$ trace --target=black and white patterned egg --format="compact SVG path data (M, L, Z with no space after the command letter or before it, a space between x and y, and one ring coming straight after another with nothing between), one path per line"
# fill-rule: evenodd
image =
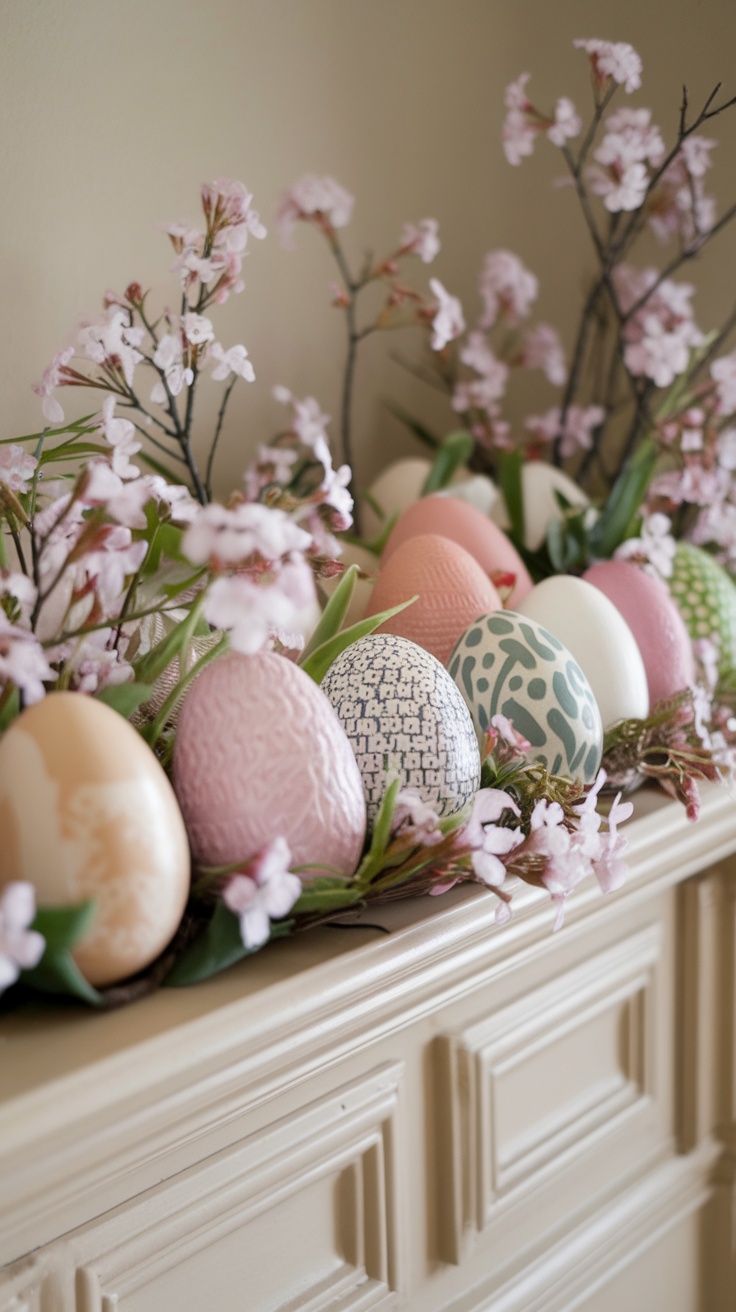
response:
M455 646L447 667L466 700L479 736L483 738L493 715L501 712L530 743L532 756L553 773L569 775L586 783L594 780L601 761L603 734L601 716L590 684L571 654L560 641L535 621L512 611L500 611L480 618L467 629Z
M386 767L398 770L402 787L416 791L442 817L457 813L474 795L480 784L480 755L473 721L459 689L440 662L428 652L402 636L376 633L358 640L343 651L329 668L320 686L332 704L353 748L365 789L369 826L374 820L386 789Z

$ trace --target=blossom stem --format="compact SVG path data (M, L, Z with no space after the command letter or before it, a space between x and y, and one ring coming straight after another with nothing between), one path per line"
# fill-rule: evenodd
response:
M226 410L230 396L237 380L237 375L234 375L232 380L226 389L218 413L215 431L209 452L205 475L205 490L207 499L211 501L212 491L212 474L215 455L222 429Z

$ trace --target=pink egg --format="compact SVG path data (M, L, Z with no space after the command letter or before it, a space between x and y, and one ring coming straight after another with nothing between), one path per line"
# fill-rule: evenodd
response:
M191 689L181 710L174 754L174 785L195 860L204 865L223 865L251 857L279 835L287 840L292 856L291 869L310 864L319 869L302 873L303 879L331 868L350 876L360 860L366 829L366 804L361 777L349 740L325 694L298 665L270 651L251 656L231 653L207 666Z
M501 600L495 588L476 560L465 550L451 539L434 534L423 534L412 537L400 545L382 567L374 587L367 614L371 615L396 605L416 595L418 599L380 627L379 632L389 633L406 638L427 650L444 665L464 629L482 614L501 608Z
M455 542L471 555L489 577L497 573L509 573L515 575L516 583L508 599L508 606L513 609L532 588L532 580L518 552L504 532L474 507L457 498L436 494L420 499L403 512L390 535L382 559L387 562L399 546L411 538L421 534L437 534Z
M634 636L642 656L647 678L651 705L680 691L693 682L695 674L692 646L685 624L665 584L629 561L613 560L596 564L586 571L583 578L604 593L625 619Z

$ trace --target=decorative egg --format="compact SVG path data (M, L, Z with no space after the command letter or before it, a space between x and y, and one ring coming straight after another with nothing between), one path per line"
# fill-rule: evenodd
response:
M532 582L525 565L511 542L501 529L478 510L455 497L433 494L410 506L401 516L389 537L382 557L385 564L399 547L411 538L422 534L433 533L448 538L462 547L474 558L490 578L496 573L509 573L515 576L516 582L509 598L509 606L515 606L531 590Z
M340 559L346 568L355 563L366 577L356 579L352 597L342 627L348 627L363 618L369 604L379 569L379 561L377 555L358 544L345 541ZM329 599L343 576L341 574L333 578L319 580L319 589Z
M147 967L169 943L182 917L189 892L190 864L186 832L172 787L157 759L132 726L107 705L78 693L54 692L22 713L0 740L0 886L18 878L35 884L38 904L65 905L95 899L96 909L92 927L72 952L79 969L90 983L100 987L123 979Z
M589 499L579 486L560 469L544 461L528 461L522 467L522 492L524 512L524 545L528 551L538 551L545 541L550 523L562 517L562 511L554 493L558 492L575 507L589 506Z
M483 737L494 715L501 712L530 743L532 758L539 761L552 773L569 775L588 783L595 778L601 760L603 736L601 717L592 689L581 668L559 639L533 620L512 611L500 611L481 617L464 632L451 656L448 669L469 707L479 738Z
M673 572L667 583L692 639L709 638L717 645L719 675L722 680L733 682L736 675L736 586L727 571L705 550L687 542L678 542L673 563Z
M480 784L480 755L471 717L458 689L442 665L428 652L401 636L377 633L364 637L344 650L331 665L321 684L349 740L362 778L368 809L369 824L374 820L386 788L386 767L398 770L402 786L414 790L443 817L456 813L473 797Z
M348 740L330 704L313 680L293 662L270 651L250 656L231 653L208 665L190 691L181 710L174 755L174 785L187 829L194 859L205 865L223 865L250 858L278 836L285 838L292 853L292 869L306 864L316 869L300 872L305 879L331 868L351 876L360 860L365 835L366 813L361 779Z
M647 678L643 660L635 639L625 620L612 602L597 588L581 579L566 575L555 575L537 584L517 608L523 614L535 620L555 635L571 653L586 675L597 701L605 730L619 719L645 718L649 709Z
M630 561L611 560L597 563L585 572L583 579L596 587L613 602L633 633L643 660L647 678L650 706L692 685L695 677L692 644L683 620L664 582Z
M402 512L421 497L423 488L432 469L432 462L424 457L410 457L393 462L384 468L372 483L361 503L360 510L362 534L369 541L379 536L389 520Z
M503 528L508 528L508 519L500 490L488 476L483 474L467 475L466 470L463 477L453 479L449 487L442 489L437 495L450 496L463 501L472 506L485 516L493 518L494 522L499 523L498 513L502 518L505 514L505 523L498 525Z
M501 600L495 588L474 558L451 539L432 534L423 534L406 540L381 568L366 614L372 615L416 596L413 603L380 626L379 632L397 634L423 647L444 664L462 631L479 615L501 607Z

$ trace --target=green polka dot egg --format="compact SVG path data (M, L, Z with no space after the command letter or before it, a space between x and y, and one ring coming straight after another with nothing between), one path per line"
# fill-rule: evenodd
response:
M667 581L669 589L681 613L691 639L710 638L718 646L718 668L722 680L733 683L736 679L736 586L728 574L708 552L690 543L678 542L674 558L672 575Z
M532 758L539 761L552 773L568 775L587 783L593 781L600 765L603 737L601 715L589 682L570 652L561 642L538 623L516 612L503 610L479 618L462 634L449 658L448 669L466 701L478 735L482 739L494 715L501 712L530 743Z

